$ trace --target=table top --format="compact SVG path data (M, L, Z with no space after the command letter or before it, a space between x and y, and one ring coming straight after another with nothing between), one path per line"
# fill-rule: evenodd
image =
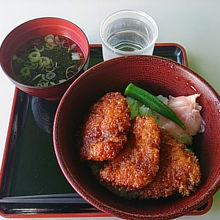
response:
M59 1L59 0L44 0L33 1L23 0L17 1L9 0L5 1L1 0L0 27L1 27L0 36L0 44L11 30L20 24L31 19L41 17L58 17L66 19L73 22L83 29L87 36L90 43L100 43L99 28L101 23L105 17L115 11L123 9L128 9L143 10L152 16L158 24L159 30L159 36L157 42L168 42L179 43L186 49L189 67L200 75L211 84L211 85L220 95L219 59L219 52L220 46L219 42L220 36L220 22L219 15L220 5L218 0L202 0L187 0L183 1L179 0L143 0L131 1L123 0L119 1L117 0L107 1L95 0L91 1L87 0L77 2L70 0ZM4 74L0 68L0 97L2 101L0 119L0 163L2 159L9 120L14 92L14 86ZM214 200L212 208L207 214L200 216L190 216L179 218L184 220L191 219L219 219L220 215L220 189L214 196ZM98 218L101 219L118 219L116 218Z

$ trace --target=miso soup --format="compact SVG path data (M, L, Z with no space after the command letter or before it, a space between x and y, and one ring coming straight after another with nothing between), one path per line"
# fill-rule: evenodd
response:
M57 35L49 34L50 35L43 36L30 40L26 42L18 48L14 55L12 59L12 71L16 80L24 84L34 86L41 87L45 87L55 85L63 82L67 80L76 74L81 68L85 60L82 52L80 48L76 43L69 39L65 37Z

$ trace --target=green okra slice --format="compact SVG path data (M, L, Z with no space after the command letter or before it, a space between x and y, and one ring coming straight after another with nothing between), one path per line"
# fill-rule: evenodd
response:
M125 96L129 96L139 101L148 107L167 118L168 118L179 125L181 128L185 129L185 126L173 111L165 104L158 98L147 91L137 86L132 83L130 83L126 88L124 94Z

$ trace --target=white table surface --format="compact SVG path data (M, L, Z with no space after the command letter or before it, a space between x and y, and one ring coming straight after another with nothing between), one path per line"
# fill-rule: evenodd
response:
M49 16L63 18L71 21L81 27L87 35L90 43L100 43L99 29L101 21L112 12L123 9L133 9L142 10L150 14L155 20L159 27L159 36L157 42L172 42L181 44L187 51L189 67L199 74L208 81L220 95L220 58L219 54L220 50L220 0L137 0L133 1L125 0L113 0L109 1L99 0L39 0L35 1L27 0L0 0L1 4L0 9L0 43L13 28L22 23L33 18ZM0 98L1 102L0 127L0 161L1 163L4 148L10 113L14 91L14 86L3 73L2 69L0 69ZM185 220L190 219L215 220L220 219L220 190L214 195L214 202L210 211L206 214L201 216L185 217L179 218ZM98 218L101 219L118 219L116 218Z

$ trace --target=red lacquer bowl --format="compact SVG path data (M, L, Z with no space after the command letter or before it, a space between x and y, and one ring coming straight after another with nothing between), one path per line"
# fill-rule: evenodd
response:
M88 70L77 79L69 88L61 100L56 113L53 133L54 147L57 159L63 173L70 184L80 195L97 208L103 211L124 219L167 219L179 217L188 213L204 204L218 189L220 185L220 138L219 134L220 128L220 99L217 93L212 89L208 83L195 73L186 67L168 59L151 56L132 56L128 57L122 57L100 63ZM188 95L196 93L202 94L198 101L203 108L201 113L206 123L206 128L205 132L194 137L192 148L195 153L198 157L201 165L202 175L202 182L198 189L188 197L172 196L163 199L137 200L128 200L115 195L99 184L99 183L92 174L86 163L81 161L79 155L77 135L81 127L83 119L89 108L95 101L106 93L112 91L119 91L123 92L125 88L131 81L156 95L161 94L165 96L171 95L173 96Z
M79 27L72 23L66 20L58 18L48 17L43 18L39 18L28 21L20 25L10 32L4 40L1 46L0 53L0 61L2 68L5 73L16 86L20 89L29 94L43 98L53 100L59 100L63 94L72 82L82 73L88 68L89 54L89 45L87 37L84 33ZM65 82L53 86L43 87L36 87L23 84L15 80L12 73L11 62L13 56L18 47L25 42L29 40L41 36L45 36L49 34L60 35L68 38L74 41L81 49L85 59L84 63L79 71Z

